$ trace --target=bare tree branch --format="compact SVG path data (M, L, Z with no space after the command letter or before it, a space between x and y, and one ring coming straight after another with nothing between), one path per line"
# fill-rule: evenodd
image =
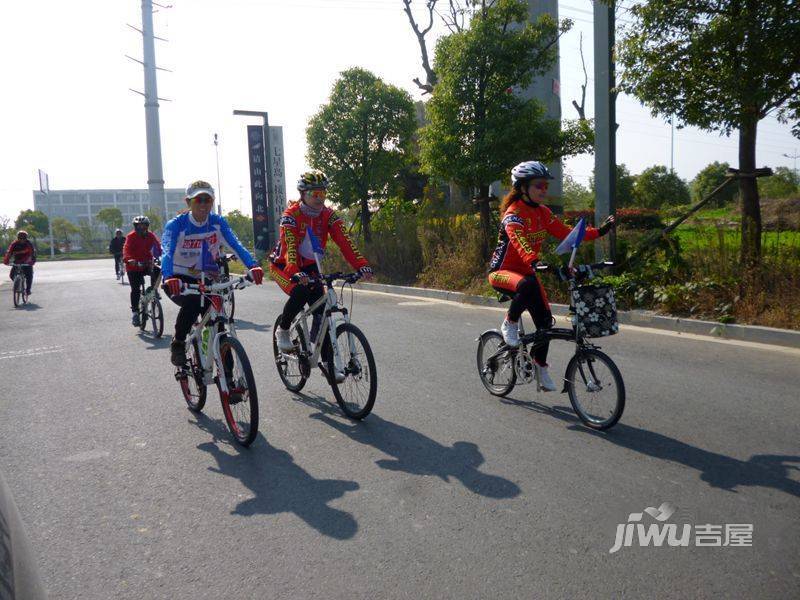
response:
M426 73L426 81L423 85L417 77L413 81L426 93L431 93L437 81L436 75L430 64L425 37L428 32L432 29L433 25L435 7L438 0L426 0L426 7L428 11L429 23L425 29L421 29L415 19L411 10L411 0L402 0L404 7L404 11L407 15L412 28L418 40L421 52L422 62L422 66Z
M581 100L580 105L573 99L572 103L579 115L579 119L582 121L586 121L585 112L585 107L586 93L588 82L588 78L583 51L583 39L582 32L580 34L580 41L579 45L583 71L584 75L584 82L581 86Z

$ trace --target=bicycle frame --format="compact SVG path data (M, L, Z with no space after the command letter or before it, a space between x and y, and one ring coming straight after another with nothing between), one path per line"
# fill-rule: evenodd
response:
M349 315L347 309L340 307L337 294L332 284L327 286L326 293L306 310L300 313L293 322L292 327L299 325L303 333L305 339L315 344L314 352L309 359L312 365L318 363L323 344L317 340L324 340L326 335L330 333L330 338L333 354L335 369L343 369L341 358L335 336L336 328L339 322L349 322ZM313 319L315 310L323 305L325 306L322 316L322 322L315 341L311 340L307 322L309 316ZM342 313L342 318L334 319L333 313ZM352 341L348 340L351 345L351 353L355 352ZM291 358L291 354L286 357Z

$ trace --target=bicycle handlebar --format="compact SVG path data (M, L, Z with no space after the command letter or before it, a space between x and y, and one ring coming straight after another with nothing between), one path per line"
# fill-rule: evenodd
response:
M350 283L355 283L362 278L362 274L358 272L348 273L337 272L329 274L324 274L316 278L308 277L308 283L326 283L331 284L335 281L340 280ZM293 283L297 283L301 280L297 275L293 275L290 279Z
M180 295L194 295L211 294L224 291L230 288L238 289L242 289L254 284L253 279L248 275L244 275L222 283L215 283L207 285L193 284L182 282L182 290Z

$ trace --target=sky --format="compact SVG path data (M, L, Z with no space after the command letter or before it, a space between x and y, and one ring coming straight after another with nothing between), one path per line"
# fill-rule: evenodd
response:
M245 141L246 125L260 122L255 118L233 117L233 109L268 111L271 124L283 126L288 198L295 197L294 182L306 167L305 128L310 117L324 104L339 73L352 66L368 68L387 82L407 90L415 100L423 98L412 79L423 76L417 43L399 0L160 0L172 8L161 9L154 15L155 34L169 41L156 43L157 64L171 71L159 71L159 96L172 100L161 102L160 117L165 187L181 188L198 177L217 184L214 133L219 133L219 194L224 212L238 208L249 214L249 176ZM126 24L141 27L141 0L29 0L4 3L4 17L0 23L0 131L3 137L0 146L0 216L16 217L21 210L32 207L38 167L49 173L51 189L147 188L147 174L143 98L128 89L143 91L142 67L124 55L142 59L141 35ZM670 165L670 125L654 117L633 98L620 96L617 107L617 159L635 173L655 164ZM583 76L578 48L581 31L590 78L586 114L592 116L591 0L560 1L560 17L574 20L574 28L562 38L560 50L562 116L576 118L571 100L579 97ZM737 140L690 128L674 131L674 169L687 180L714 159L737 164ZM790 128L770 117L760 123L757 153L758 165L794 167L794 160L781 155L800 152L800 141L791 136ZM566 159L566 172L585 184L594 168L592 155ZM434 37L447 31L438 21L428 41L433 53Z

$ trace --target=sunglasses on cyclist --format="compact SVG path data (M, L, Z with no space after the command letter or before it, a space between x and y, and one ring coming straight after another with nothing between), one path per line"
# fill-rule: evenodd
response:
M200 194L192 199L192 204L211 204L215 201L210 195L204 194Z
M547 190L549 187L549 182L547 181L539 181L532 184L534 188L541 190Z

